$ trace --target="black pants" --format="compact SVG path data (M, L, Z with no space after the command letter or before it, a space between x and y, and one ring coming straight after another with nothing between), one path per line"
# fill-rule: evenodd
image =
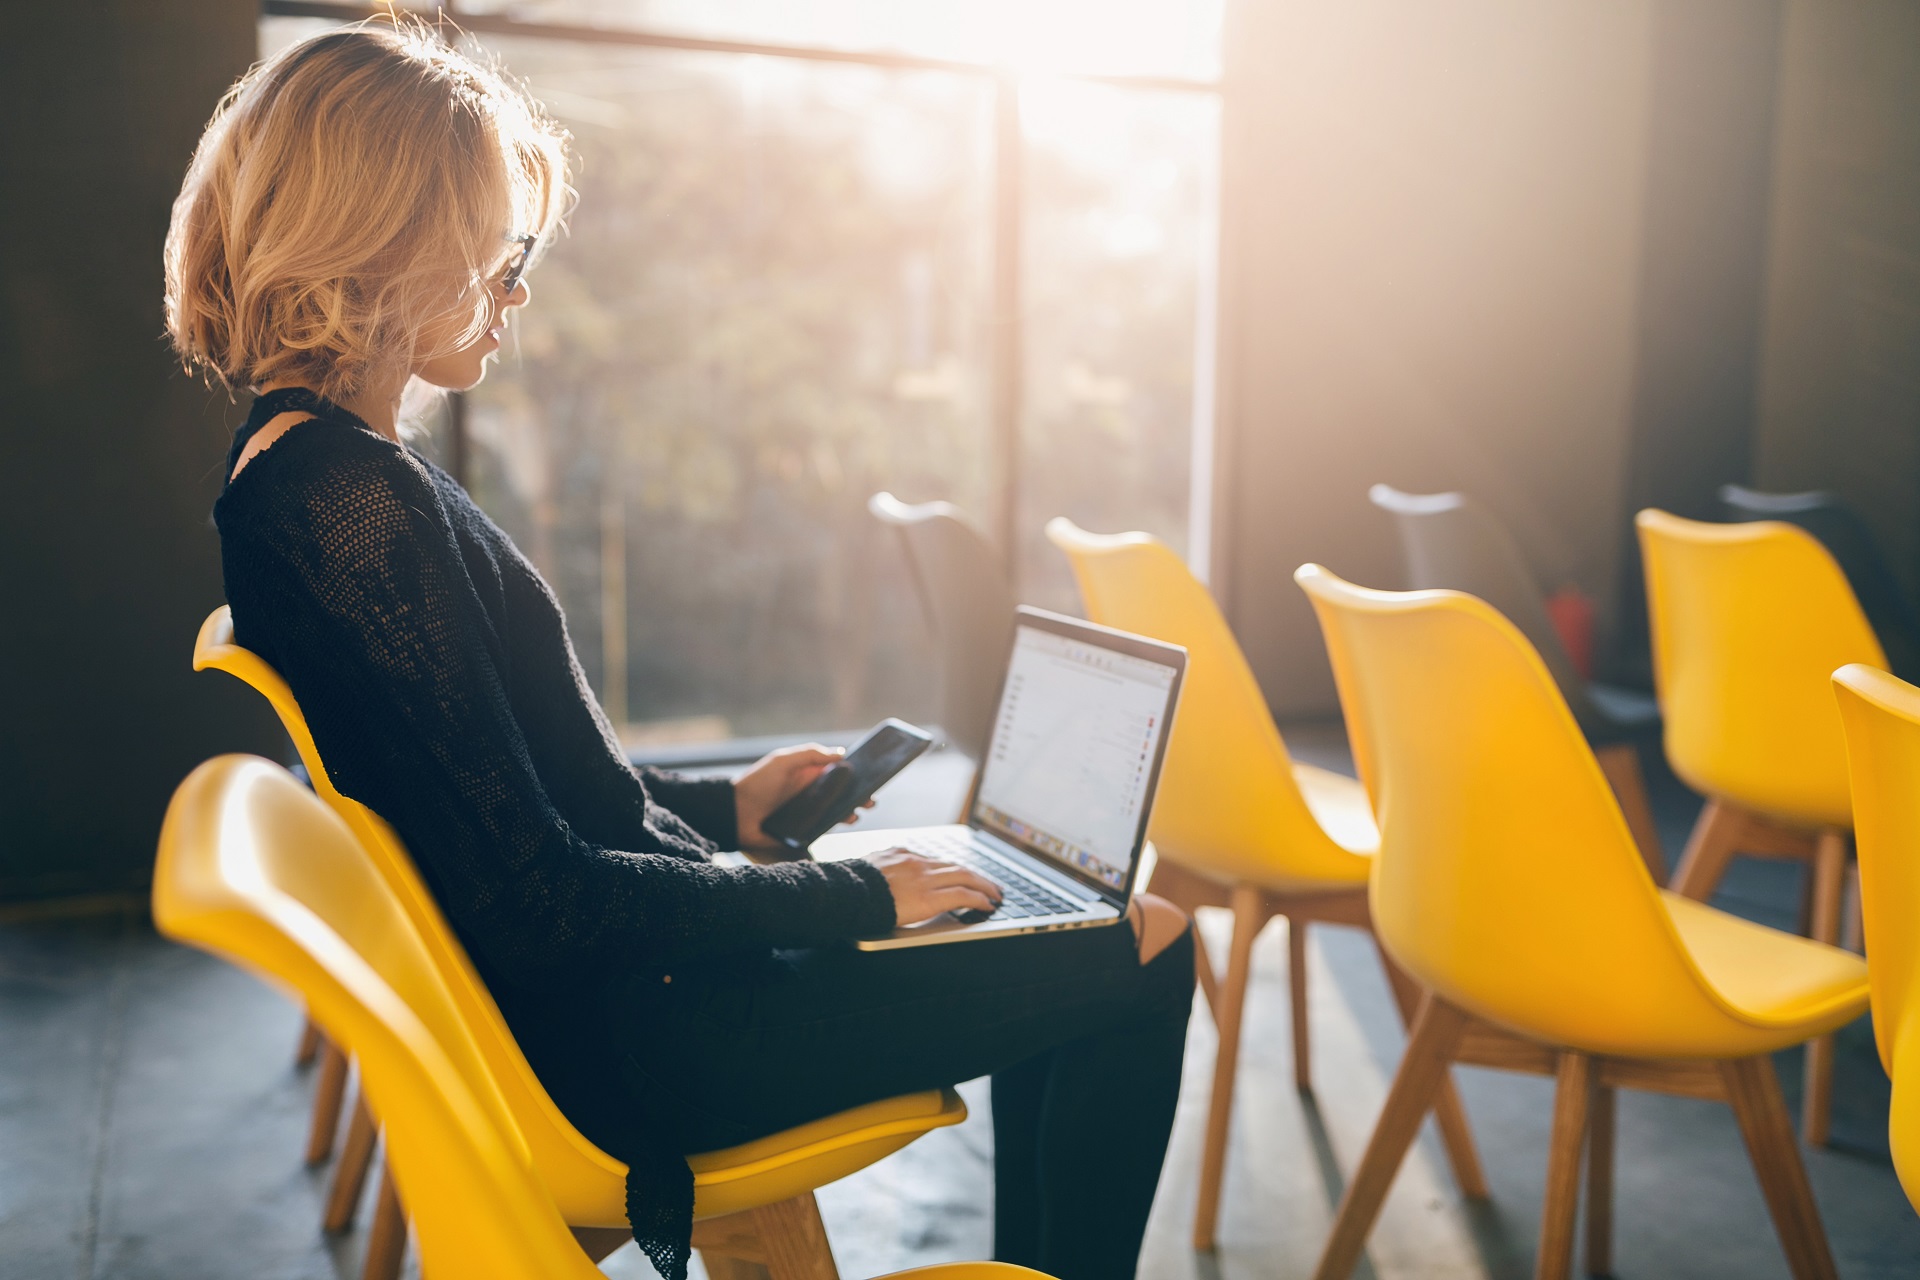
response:
M1190 932L1142 966L1128 924L878 953L836 947L780 953L726 970L642 974L614 986L612 1015L625 1083L645 1125L673 1136L685 1154L724 1148L881 1098L991 1075L995 1144L995 1258L1036 1268L1064 1280L1132 1280L1177 1101L1194 966Z

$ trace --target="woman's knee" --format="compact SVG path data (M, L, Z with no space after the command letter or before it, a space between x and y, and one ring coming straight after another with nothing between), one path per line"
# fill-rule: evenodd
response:
M1144 966L1184 935L1192 923L1186 913L1169 901L1149 893L1143 893L1135 896L1134 902L1138 913L1135 929L1139 962Z

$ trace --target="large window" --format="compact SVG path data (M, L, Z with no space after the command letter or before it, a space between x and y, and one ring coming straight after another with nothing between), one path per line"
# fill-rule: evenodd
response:
M1145 530L1188 552L1196 394L1196 379L1212 375L1195 335L1207 301L1207 255L1214 218L1211 158L1217 145L1218 102L1213 96L1147 91L1065 80L1030 82L1022 96L1025 173L1022 370L1024 391L1016 463L1020 598L1049 608L1078 613L1078 597L1065 561L1040 532L1047 520L1061 513L1096 531Z
M886 715L933 716L930 644L900 551L865 511L873 491L959 503L999 544L1024 600L1073 610L1072 580L1039 529L1055 513L1100 529L1145 528L1186 549L1197 380L1210 372L1195 336L1205 303L1218 99L1209 91L1218 15L1208 3L962 5L574 0L504 5L467 0L458 20L532 89L575 135L581 195L567 234L530 278L536 301L515 319L508 351L435 445L557 588L590 679L632 747L852 728ZM276 45L317 19L269 16L262 39ZM314 13L321 6L268 2L268 13Z

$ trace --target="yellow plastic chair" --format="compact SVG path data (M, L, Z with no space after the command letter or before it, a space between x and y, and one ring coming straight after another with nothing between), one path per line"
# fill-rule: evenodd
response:
M155 923L169 936L222 956L299 995L328 1033L359 1060L365 1086L386 1123L391 1165L413 1213L425 1275L481 1280L591 1280L602 1275L569 1234L568 1223L535 1170L535 1156L435 956L352 831L283 769L254 757L223 756L199 766L176 791L162 828L153 897ZM995 1264L962 1264L904 1272L895 1280L1013 1280L1039 1273ZM789 1257L769 1246L764 1256L772 1275L820 1280L835 1274L817 1250ZM701 1208L729 1195L710 1169L696 1178Z
M1301 1091L1311 1088L1306 982L1306 937L1312 922L1372 928L1365 891L1377 835L1366 792L1357 781L1292 760L1244 656L1209 593L1170 549L1145 533L1096 536L1059 517L1047 524L1046 534L1069 558L1090 620L1186 647L1190 656L1178 714L1168 746L1149 831L1159 856L1149 888L1190 911L1202 905L1230 906L1234 919L1226 977L1218 984L1204 946L1196 947L1199 974L1220 1034L1203 1155L1193 1243L1199 1249L1213 1248L1227 1143L1244 1003L1254 939L1275 915L1287 918L1295 1079ZM1462 1193L1481 1199L1488 1191L1463 1109L1449 1082L1437 1118ZM1418 989L1382 957L1404 1016L1410 1020L1418 1004Z
M1708 799L1671 883L1677 893L1708 900L1738 853L1806 860L1809 866L1805 932L1820 942L1839 942L1852 818L1844 742L1829 686L1833 670L1853 662L1884 668L1886 657L1837 562L1812 534L1782 522L1707 524L1648 509L1636 517L1645 565L1656 681L1665 719L1665 751L1676 774ZM1801 1130L1807 1143L1824 1146L1831 1130L1832 1040L1824 1037L1808 1047Z
M616 1248L626 1226L625 1165L595 1146L567 1119L542 1086L397 834L381 817L335 789L292 692L270 664L233 641L230 611L223 605L203 623L195 649L195 669L222 669L266 696L292 737L317 795L346 823L428 949L529 1148L533 1164L562 1216L597 1247ZM873 1163L933 1129L963 1121L965 1104L949 1089L892 1097L736 1148L692 1158L700 1218L745 1214L753 1218L702 1233L716 1252L759 1231L786 1231L795 1217L814 1217L812 1190ZM388 1239L376 1222L375 1237ZM393 1203L383 1190L381 1205Z
M1896 1170L1911 1201L1920 1210L1920 937L1915 930L1920 921L1920 689L1880 670L1854 663L1834 673L1833 680L1847 742L1875 1032L1881 1060L1893 1082L1889 1137Z
M223 605L204 621L195 642L193 670L224 669L267 695L310 773L318 759L303 719L279 675L252 654L232 643L230 612ZM311 1016L304 1021L294 1060L299 1067L319 1062L313 1105L304 1159L308 1166L320 1165L333 1155L351 1067L346 1054L323 1036ZM377 1126L362 1096L354 1098L345 1142L331 1181L322 1220L323 1229L335 1234L351 1228L374 1154ZM384 1280L398 1272L397 1249L404 1247L404 1227L390 1185L381 1185L364 1280Z
M1610 1272L1615 1089L1633 1088L1730 1103L1796 1280L1832 1280L1834 1266L1769 1054L1831 1031L1858 1016L1868 1003L1865 963L1849 952L1753 924L1655 886L1608 783L1544 664L1514 625L1478 598L1447 591L1392 593L1360 589L1311 564L1295 574L1319 614L1349 722L1365 727L1382 835L1369 894L1380 942L1429 992L1366 1153L1351 1179L1315 1277L1332 1280L1350 1275L1389 1185L1450 1064L1461 1063L1555 1077L1557 1085L1536 1278L1562 1280L1570 1269L1583 1146L1587 1149L1587 1271Z

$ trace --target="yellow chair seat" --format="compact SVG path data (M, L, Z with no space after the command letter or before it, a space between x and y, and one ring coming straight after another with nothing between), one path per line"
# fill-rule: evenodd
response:
M1290 770L1302 801L1319 829L1311 834L1324 851L1314 876L1293 874L1290 867L1271 860L1243 861L1228 867L1197 860L1174 858L1186 871L1229 890L1238 883L1250 883L1266 891L1296 897L1348 893L1366 886L1378 843L1378 829L1364 785L1354 779L1312 765L1293 763Z
M1268 859L1251 866L1242 863L1235 871L1218 870L1203 864L1185 863L1186 869L1229 889L1236 883L1251 883L1264 890L1293 897L1344 894L1366 886L1380 838L1366 789L1358 780L1311 765L1294 762L1290 770L1304 805L1320 829L1311 834L1324 849L1314 876L1292 875L1290 866Z
M1230 867L1209 862L1169 856L1187 872L1230 891L1236 884L1249 883L1263 890L1292 897L1309 897L1350 893L1366 886L1378 840L1378 830L1364 786L1355 779L1307 764L1293 763L1290 771L1306 809L1319 827L1311 836L1324 850L1314 876L1293 874L1290 867L1269 859L1239 862Z
M1735 1015L1754 1024L1756 1053L1797 1044L1842 1026L1860 1014L1868 995L1868 971L1864 960L1849 952L1747 921L1675 893L1662 891L1662 900L1686 948L1710 988L1728 1004Z
M1369 798L1363 785L1355 779L1310 765L1295 763L1292 768L1294 778L1312 816L1334 842L1350 853L1369 859L1378 851L1379 833ZM1365 884L1371 868L1370 861L1359 861L1353 865L1354 885Z
M689 1157L695 1177L695 1218L700 1219L728 1214L791 1198L851 1174L905 1146L929 1130L959 1124L968 1114L964 1102L949 1088L894 1097L860 1106L735 1147ZM614 1221L625 1221L624 1201Z

